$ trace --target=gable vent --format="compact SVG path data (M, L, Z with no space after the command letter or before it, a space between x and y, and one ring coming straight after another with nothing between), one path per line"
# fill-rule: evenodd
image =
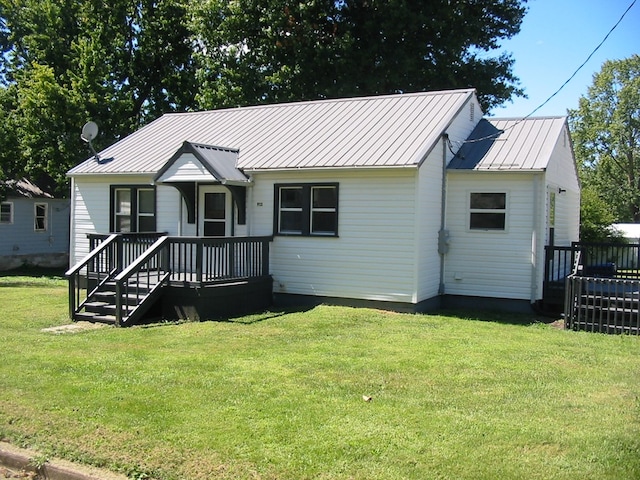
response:
M475 104L476 103L472 102L470 104L470 121L472 121L473 123L475 116Z

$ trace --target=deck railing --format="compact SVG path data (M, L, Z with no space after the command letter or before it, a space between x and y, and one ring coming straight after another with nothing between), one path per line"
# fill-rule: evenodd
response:
M115 295L115 307L116 324L121 325L128 323L132 323L143 313L149 302L156 298L161 288L166 282L171 274L168 255L169 237L161 237L148 248L137 259L114 278L116 290Z
M629 245L627 249L619 245L590 245L591 249L581 248L573 270L566 280L565 315L565 328L575 330L585 330L590 332L640 334L640 272L637 267L637 245ZM621 262L622 268L618 269L618 264L612 261Z
M269 247L272 237L171 237L156 233L152 234L89 234L91 251L83 260L68 271L70 298L70 315L72 319L81 311L84 305L99 288L109 281L115 282L116 294L116 324L128 323L140 310L139 306L147 299L156 295L161 286L169 284L174 286L199 287L220 283L240 281L269 275Z
M96 291L119 271L119 258L121 258L119 250L118 234L104 236L98 244L94 245L89 254L65 273L68 279L69 291L69 301L70 317L74 319L75 313L79 312L90 297Z

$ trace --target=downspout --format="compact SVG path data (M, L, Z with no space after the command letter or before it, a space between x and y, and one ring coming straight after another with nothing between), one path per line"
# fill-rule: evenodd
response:
M446 225L446 178L447 156L447 150L448 134L443 132L442 137L442 168L441 191L441 205L440 228L438 234L438 251L440 258L439 285L438 294L442 296L445 294L445 283L444 279L445 273L445 257L449 247L449 232L445 229Z

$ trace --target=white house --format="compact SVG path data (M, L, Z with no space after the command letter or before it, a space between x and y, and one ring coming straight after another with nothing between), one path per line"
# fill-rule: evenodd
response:
M580 189L565 117L518 120L484 118L473 89L409 94L316 101L177 114L167 114L70 170L72 219L70 248L72 265L90 254L89 235L119 232L159 231L171 237L271 237L268 265L274 299L279 303L325 302L368 305L412 311L483 301L494 307L527 308L542 297L545 244L567 245L578 240Z
M0 202L0 271L9 270L24 266L34 266L46 268L58 268L66 266L69 261L68 249L69 243L69 200L55 197L51 189L40 182L37 184L26 178L4 182L7 192L6 198Z

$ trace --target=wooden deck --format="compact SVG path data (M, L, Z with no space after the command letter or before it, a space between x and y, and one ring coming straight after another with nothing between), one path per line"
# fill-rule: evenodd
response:
M270 237L171 237L159 234L90 235L91 253L68 271L70 314L71 319L111 323L122 326L138 323L150 315L166 319L202 319L246 313L266 308L271 304L272 281L268 271Z
M576 253L575 265L570 275L566 277L564 310L565 316L565 327L574 330L583 330L591 332L640 335L640 273L638 262L639 245L617 245L602 244L582 246Z

